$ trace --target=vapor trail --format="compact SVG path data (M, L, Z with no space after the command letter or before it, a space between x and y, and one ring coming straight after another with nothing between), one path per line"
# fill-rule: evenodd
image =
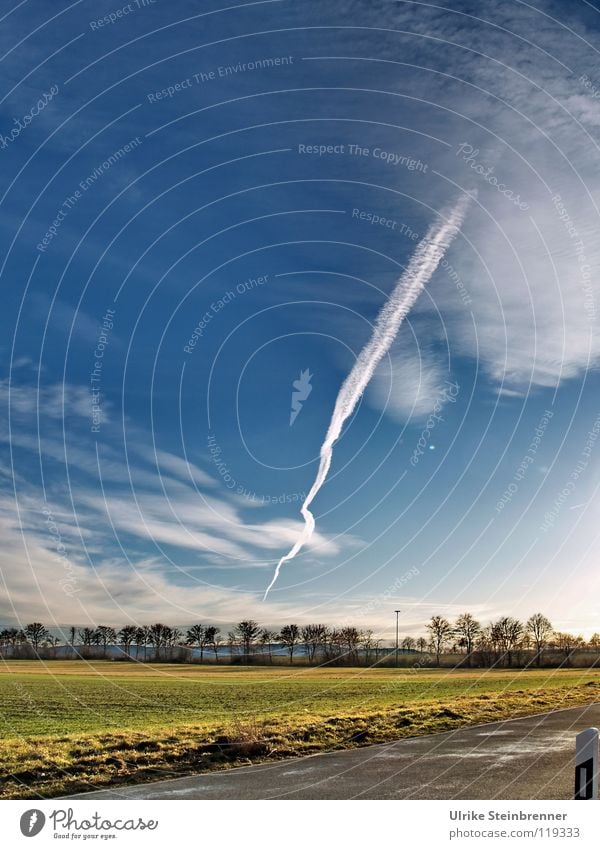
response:
M264 594L264 601L278 578L282 564L293 559L312 536L315 526L314 516L308 509L326 479L331 463L333 446L339 437L345 422L350 416L372 377L378 364L390 348L404 319L430 279L461 226L471 198L467 195L461 196L447 216L442 214L440 221L431 225L426 235L419 243L405 270L397 282L388 300L382 308L375 322L372 337L362 350L340 389L326 436L320 450L320 462L315 480L302 505L301 512L305 522L304 528L290 551L279 560L272 579Z

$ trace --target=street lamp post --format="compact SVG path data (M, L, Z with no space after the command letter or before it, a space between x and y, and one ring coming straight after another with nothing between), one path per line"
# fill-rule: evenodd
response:
M395 610L396 618L396 631L395 654L395 663L397 669L399 660L399 618L400 610Z

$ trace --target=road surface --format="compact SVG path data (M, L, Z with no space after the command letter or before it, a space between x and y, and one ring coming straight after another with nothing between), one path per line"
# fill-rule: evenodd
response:
M223 799L230 800L265 799L570 799L573 792L575 735L584 728L600 725L600 703L513 720L477 726L429 736L401 740L396 742L281 761L78 795L69 798L106 799L167 799L182 800Z

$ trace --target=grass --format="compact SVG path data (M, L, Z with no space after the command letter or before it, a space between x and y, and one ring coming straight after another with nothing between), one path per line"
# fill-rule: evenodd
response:
M104 786L168 777L251 762L370 744L600 700L600 673L595 670L476 670L310 669L212 667L71 661L4 661L0 666L0 798L28 798L66 794Z

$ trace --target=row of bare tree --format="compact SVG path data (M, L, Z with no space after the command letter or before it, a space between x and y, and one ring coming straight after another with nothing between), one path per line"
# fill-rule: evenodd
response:
M586 642L582 637L555 630L549 619L541 613L533 614L525 623L511 616L504 616L484 627L471 613L464 613L459 616L453 624L440 615L433 616L428 624L429 640L417 640L415 648L428 642L428 647L435 655L437 666L444 651L454 652L461 651L465 653L468 665L476 663L485 667L504 663L508 666L520 665L532 655L537 665L541 665L544 650L561 651L567 664L576 649L598 649L600 645L600 635L596 633ZM406 648L412 648L412 638L404 638L402 645Z
M66 639L54 636L42 623L30 623L22 629L10 628L0 631L0 649L10 648L12 655L18 654L19 648L29 647L37 655L41 649L51 650L56 656L56 649L62 642L73 649L77 646L84 657L92 647L101 647L103 654L107 654L110 646L120 646L125 656L132 657L135 646L135 659L153 657L157 659L194 659L188 649L195 649L201 663L206 652L211 652L217 661L226 648L226 657L246 661L261 657L272 662L274 651L284 649L292 663L295 654L302 650L310 662L340 658L358 662L360 653L370 661L373 651L378 653L382 641L374 639L372 631L360 631L352 626L332 629L323 624L311 624L304 626L289 624L276 631L263 628L254 620L242 620L224 638L218 626L195 624L184 632L178 628L159 623L141 627L127 625L117 631L113 626L101 625L79 629L71 628L70 638Z
M99 647L103 656L107 655L110 647L120 646L122 658L139 659L204 661L206 652L217 662L225 656L229 662L273 662L274 653L286 652L291 664L299 652L310 663L339 663L371 665L391 659L396 647L382 647L383 640L376 638L371 630L361 630L353 626L335 628L319 623L305 625L289 624L276 631L263 628L254 620L242 620L224 637L218 626L195 624L185 631L160 623L141 627L127 625L119 630L107 625L77 629L72 627L68 638L55 636L40 622L29 623L23 629L9 628L0 631L0 652L14 656L26 654L57 656L57 646L63 643L77 655L90 656L93 647ZM461 654L465 665L483 666L541 664L544 652L550 650L562 652L567 665L575 649L600 649L600 635L596 634L587 642L581 637L555 631L549 619L540 613L533 614L525 623L507 615L484 627L471 613L462 613L454 623L439 615L433 616L427 626L428 637L404 637L398 647L405 654L419 653L422 659L417 665L439 665L443 654Z

